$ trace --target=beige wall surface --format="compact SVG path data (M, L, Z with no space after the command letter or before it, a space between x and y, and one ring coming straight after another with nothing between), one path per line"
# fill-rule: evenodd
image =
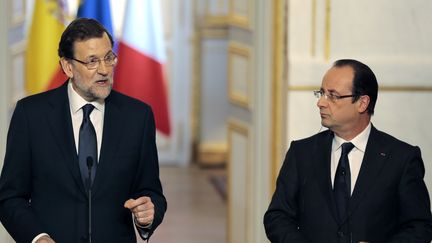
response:
M288 85L286 102L287 124L286 140L288 145L290 141L306 137L318 132L321 128L316 103L311 91L320 86L322 77L333 61L342 58L351 58L360 60L370 66L377 76L380 88L376 109L372 121L376 127L414 145L420 146L426 168L426 181L428 188L432 191L432 130L429 125L432 121L432 111L430 107L432 96L432 45L432 30L429 26L432 18L429 12L432 7L432 2L427 0L417 0L408 2L403 0L390 0L376 1L372 0L356 1L328 0L324 1L316 0L309 1L289 0L287 33L288 59Z
M228 178L229 182L228 195L228 238L227 243L258 243L267 242L262 223L263 215L267 207L270 193L271 147L272 109L271 105L272 97L272 53L274 44L272 35L274 30L273 21L273 7L276 1L248 0L230 0L229 36L228 61L228 83L229 117L227 130L228 136Z
M6 136L10 117L9 96L9 82L7 82L8 78L9 70L9 60L8 62L9 55L5 55L5 53L9 53L8 43L9 37L8 32L8 28L12 26L10 11L7 10L11 7L11 3L7 1L0 1L0 52L3 55L0 55L0 168L2 167L5 150ZM8 243L12 243L13 241L1 224L0 229L0 242Z

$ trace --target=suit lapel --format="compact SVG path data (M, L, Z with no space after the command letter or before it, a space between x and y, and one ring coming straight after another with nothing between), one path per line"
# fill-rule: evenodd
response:
M338 220L336 207L333 195L332 185L331 178L331 172L330 168L331 164L331 150L332 146L333 134L331 131L327 131L324 135L317 138L318 140L316 143L314 154L315 167L316 169L315 174L318 179L319 186L326 200L330 210L336 221Z
M69 102L67 92L67 82L62 86L53 92L50 100L49 101L52 109L46 112L47 121L52 131L55 140L63 156L62 162L64 162L72 175L73 179L77 184L80 189L85 193L85 189L81 179L81 175L79 169L78 158L76 149L74 141L73 130L71 118Z
M115 161L111 158L113 158L116 152L116 148L118 148L118 144L121 139L122 132L120 128L122 128L121 119L119 119L122 115L121 111L121 107L116 100L113 93L106 99L105 105L104 124L103 129L102 142L99 159L97 170L93 186L92 188L95 193L105 179L103 178L109 179L109 171L115 166L111 164Z
M381 141L381 137L378 130L372 126L371 132L369 137L364 156L361 167L355 186L352 196L350 200L349 211L353 212L361 201L366 195L367 193L374 184L382 171L387 160L387 156L388 152L386 146Z

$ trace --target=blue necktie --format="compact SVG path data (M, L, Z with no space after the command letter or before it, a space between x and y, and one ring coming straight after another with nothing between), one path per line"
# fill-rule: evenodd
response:
M79 133L79 148L78 152L79 164L81 174L84 185L88 188L90 188L96 173L97 159L97 143L95 130L91 122L90 118L90 114L95 107L91 104L87 104L82 107L83 114L83 118ZM91 170L91 181L89 180L89 176L88 163L92 163Z
M348 204L351 192L351 177L348 156L349 152L353 149L354 145L349 142L341 144L342 150L340 159L337 168L334 181L334 195L337 208L338 212L339 220L342 221L346 216Z

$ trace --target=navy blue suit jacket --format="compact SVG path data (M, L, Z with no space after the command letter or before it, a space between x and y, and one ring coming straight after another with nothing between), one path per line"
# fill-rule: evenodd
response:
M419 148L406 144L372 127L370 135L356 184L349 202L348 215L342 222L338 220L332 189L330 173L331 150L333 135L331 131L324 131L309 138L292 142L278 177L276 189L268 209L264 217L264 223L267 235L272 243L306 242L313 243L334 243L344 240L355 243L365 241L373 243L396 242L430 242L432 238L432 225L429 196L423 179L424 175L424 167Z
M5 160L0 180L0 219L7 230L18 243L29 243L38 233L46 232L57 242L66 243L86 242L88 223L88 195L81 178L73 132L66 84L56 89L22 99L17 104L9 127ZM100 243L137 242L131 212L123 207L126 200L143 196L150 196L155 206L155 218L151 229L147 230L150 235L161 222L166 210L166 203L159 178L158 156L155 141L155 126L152 111L148 105L114 91L105 100L105 112L102 143L97 171L92 190L92 243Z

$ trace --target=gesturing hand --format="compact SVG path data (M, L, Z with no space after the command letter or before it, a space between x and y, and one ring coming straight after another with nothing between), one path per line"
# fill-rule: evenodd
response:
M154 218L154 205L152 202L150 197L146 197L144 196L137 199L130 199L125 202L124 207L130 209L133 214L137 223L141 226L146 226L152 223Z
M55 241L51 238L47 236L43 236L37 240L36 243L55 243Z

